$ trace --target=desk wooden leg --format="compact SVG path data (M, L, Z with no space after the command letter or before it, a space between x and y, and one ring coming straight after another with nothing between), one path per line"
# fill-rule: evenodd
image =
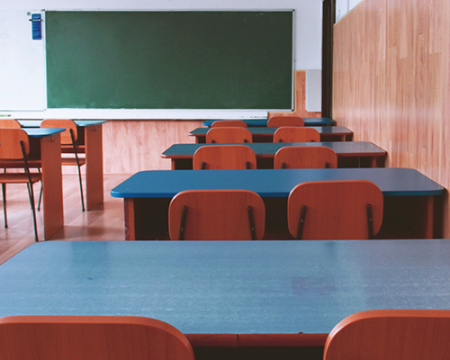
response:
M375 168L376 168L378 164L377 163L377 157L373 156L372 158L371 156L371 160L370 167Z
M124 198L124 209L125 231L125 240L136 240L135 221L134 199Z
M426 203L425 220L424 228L425 234L424 233L425 238L430 239L434 238L433 237L433 227L434 207L434 197L432 196L428 196L427 199Z
M43 194L44 226L44 238L49 239L64 225L63 204L62 178L61 159L61 155L60 134L53 134L55 135L43 137L41 140L41 152L42 172Z
M85 127L86 163L86 187L85 191L86 195L86 209L90 210L98 205L103 203L104 198L103 191L103 160L102 125L96 125L94 126L89 126Z

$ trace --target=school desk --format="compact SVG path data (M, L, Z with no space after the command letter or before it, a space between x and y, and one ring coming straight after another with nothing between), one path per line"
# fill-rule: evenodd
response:
M125 222L125 236L127 240L168 239L167 213L170 200L179 192L192 189L247 189L257 193L265 200L266 210L266 234L275 233L276 238L286 239L291 238L287 229L287 199L291 190L298 184L309 181L362 179L374 182L383 191L385 202L385 209L380 237L384 233L390 236L408 238L433 238L434 197L444 194L444 188L416 170L403 168L347 168L345 169L282 169L278 170L268 169L246 170L188 170L144 171L135 174L110 191L113 197L124 199Z
M107 122L103 120L74 120L78 128L78 148L80 152L84 152L86 157L85 173L86 181L85 191L86 195L86 209L90 210L103 202L103 157L102 134L102 124ZM42 121L38 120L18 120L22 127L27 128L32 128L39 127ZM66 150L69 152L73 150Z
M35 159L35 163L41 168L43 189L43 211L44 237L47 241L64 225L63 204L62 177L60 147L61 149L60 138L60 134L64 129L25 128L24 131L28 134L30 150L30 158Z
M301 117L304 122L305 126L331 126L335 124L334 120L326 117L311 118L307 118ZM267 127L268 118L262 118L260 119L247 119L241 120L246 123L248 127ZM202 123L202 126L210 127L213 122L218 121L225 121L223 120L207 120Z
M351 140L353 136L353 132L346 127L334 126L320 126L318 127L310 127L317 130L320 134L322 141L347 141ZM251 127L247 129L252 133L253 138L253 142L273 142L273 136L277 128L267 127ZM189 133L189 135L195 137L197 143L205 143L206 137L206 133L211 129L203 127L195 129Z
M342 162L343 158L357 160L353 162L362 166L379 167L383 167L388 153L371 142L311 142L309 143L253 143L243 144L249 147L255 152L257 159L257 168L273 168L273 161L275 153L281 148L295 146L324 146L333 149L336 153L338 157L339 167L347 167ZM192 169L192 161L195 151L202 146L222 145L224 144L174 144L162 153L162 157L171 159L172 165L172 169Z
M169 323L187 335L193 346L231 346L238 347L287 345L306 346L323 346L327 335L339 321L356 312L375 309L450 309L450 303L450 240L384 240L340 241L214 241L142 242L106 241L54 241L31 245L0 266L0 316L21 315L98 315L141 316L158 319Z

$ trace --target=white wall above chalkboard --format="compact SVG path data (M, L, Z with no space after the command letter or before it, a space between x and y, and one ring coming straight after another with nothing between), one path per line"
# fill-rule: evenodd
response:
M32 13L41 13L37 11L15 10L1 10L0 16L0 111L12 111L16 110L29 111L39 111L45 109L45 77L44 54L44 40L32 40L32 24L30 20Z

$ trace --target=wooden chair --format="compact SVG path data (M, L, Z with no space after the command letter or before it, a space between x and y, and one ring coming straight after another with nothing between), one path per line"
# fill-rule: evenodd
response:
M333 149L323 146L293 146L291 147L283 147L277 151L274 157L274 169L281 169L287 168L295 169L322 168L337 168L337 155Z
M216 128L212 128L207 132L206 137L206 143L252 143L252 135L250 131L246 128L236 127L220 127Z
M365 180L344 180L340 181L325 181L307 182L297 185L291 192L288 199L288 225L291 235L297 239L313 240L338 239L365 239L372 238L381 228L383 213L383 194L376 184Z
M29 141L27 133L21 129L5 128L0 128L0 161L12 161L16 163L20 161L22 164L24 171L23 173L0 173L0 183L2 184L2 188L4 219L4 225L6 229L7 227L6 194L4 185L9 184L26 184L28 189L29 198L32 212L35 236L35 241L38 241L36 218L34 199L33 184L41 180L42 178L40 173L30 173L28 163L27 156L29 153Z
M203 146L197 149L193 157L193 170L207 169L209 170L218 169L256 169L256 154L252 149L244 145L214 145L212 146Z
M86 165L86 158L77 156L80 152L76 144L77 138L77 126L73 120L63 119L47 119L42 122L41 127L44 128L64 128L67 130L61 133L61 146L64 147L71 146L71 153L73 153L73 156L69 157L66 155L61 158L62 161L61 166L77 166L80 190L81 198L82 211L85 211L84 199L83 192L81 170L81 166ZM39 206L41 197L41 196L40 194L39 201ZM41 189L41 193L42 195L42 187Z
M0 119L0 128L11 128L20 129L21 127L20 123L17 120L13 119Z
M259 195L251 191L245 190L189 190L178 193L172 200L169 206L169 235L172 240L258 240L263 238L265 225L265 209L263 201Z
M177 329L162 321L142 317L122 316L14 316L0 318L0 344L2 360L18 360L22 359L45 360L121 360L125 359L142 360L194 360L193 350L187 338Z
M301 117L293 116L274 116L269 118L267 125L267 127L273 127L292 126L302 127L304 126L304 122Z
M247 125L244 121L240 120L224 120L222 121L215 121L211 124L211 128L222 127L247 127Z
M450 311L446 310L372 310L354 314L341 321L330 333L325 344L323 360L361 359L368 360L421 360L425 359L442 360L450 360Z
M319 133L316 129L305 127L284 126L277 129L274 134L273 142L286 142L290 143L299 142L320 142L321 138Z

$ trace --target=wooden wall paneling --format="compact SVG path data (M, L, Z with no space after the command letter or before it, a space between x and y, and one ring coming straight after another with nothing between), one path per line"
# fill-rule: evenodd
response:
M274 116L290 116L294 115L302 117L322 117L321 112L310 112L306 111L306 72L301 70L295 71L294 78L294 112L269 112L269 117Z
M339 124L353 129L355 140L371 141L388 150L387 166L415 168L447 188L450 184L449 167L450 133L449 129L450 101L450 6L448 0L364 0L335 25L334 34L333 107L333 117ZM444 204L444 237L450 236L449 205L446 198Z
M171 164L170 160L161 158L161 153L173 144L178 143L194 143L196 140L188 135L191 130L201 126L203 121L197 120L182 121L172 120L112 120L103 125L104 170L105 174L131 174L139 171L148 170L171 169Z

